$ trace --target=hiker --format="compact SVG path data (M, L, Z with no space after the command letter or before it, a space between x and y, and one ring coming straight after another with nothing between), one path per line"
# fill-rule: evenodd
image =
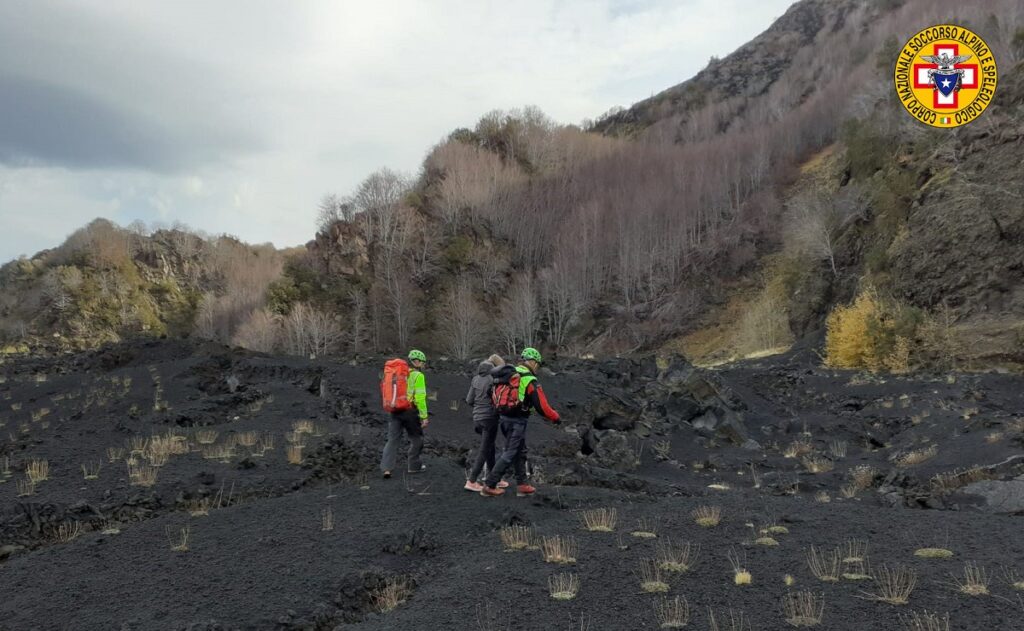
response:
M464 488L468 491L480 492L483 488L480 478L485 463L488 472L494 469L496 454L496 439L499 428L499 416L492 399L493 370L504 366L505 362L499 355L494 354L480 363L465 399L467 404L474 406L472 414L475 432L481 435L480 447L475 461L468 475ZM508 483L502 479L498 484L498 488L507 488Z
M533 494L537 490L527 482L526 459L527 450L526 431L529 416L534 409L556 426L560 421L560 415L550 407L535 374L542 361L541 354L535 349L527 347L522 351L519 365L495 368L492 372L493 379L492 396L496 409L499 413L501 429L506 438L506 447L489 473L480 494L486 497L500 496L506 491L497 486L507 468L513 465L517 484L517 496L521 497Z
M388 438L383 450L381 468L384 478L390 478L394 469L398 447L403 429L410 439L410 445L407 460L407 473L419 473L427 468L420 460L423 443L423 431L429 423L426 395L425 377L422 371L425 365L426 357L424 353L414 349L409 352L408 359L412 366L412 370L404 360L396 359L388 361L385 365L384 377L381 384L384 407L391 414L388 427Z

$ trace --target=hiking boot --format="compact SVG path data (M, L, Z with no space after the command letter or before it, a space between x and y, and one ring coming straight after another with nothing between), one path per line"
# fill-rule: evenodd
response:
M471 481L467 481L464 486L464 490L475 492L481 492L484 488L481 483Z
M518 484L516 490L517 497L523 497L531 495L536 492L536 488L529 484Z
M425 471L426 469L426 465L422 463L418 469L410 469L409 468L408 473L412 474L421 473Z
M484 485L482 489L479 494L484 497L495 497L503 495L506 492L502 489L485 486Z
M383 478L386 479L390 478L392 474L390 470L384 470L382 476L383 474Z
M502 481L499 481L496 488L502 489L506 489L510 486L508 482L504 480L500 480Z

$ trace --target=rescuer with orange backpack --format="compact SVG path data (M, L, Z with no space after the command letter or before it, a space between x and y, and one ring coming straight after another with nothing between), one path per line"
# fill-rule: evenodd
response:
M493 370L492 400L500 417L501 429L506 438L505 449L488 475L480 494L486 497L501 496L505 491L498 484L507 468L513 466L517 483L516 494L521 497L531 495L537 490L527 482L526 467L526 432L528 419L532 410L538 411L544 418L557 425L560 421L560 415L549 405L535 374L542 360L541 355L536 349L528 347L522 350L520 365L513 367L507 365Z
M424 353L414 349L409 352L408 357L409 363L399 358L388 361L385 365L381 388L382 402L385 411L390 413L388 428L388 437L382 453L381 469L384 478L390 478L395 465L397 453L403 429L409 438L410 444L407 461L407 472L418 473L426 469L420 460L423 443L423 431L429 423L426 396L425 376L422 371L425 365L426 357Z

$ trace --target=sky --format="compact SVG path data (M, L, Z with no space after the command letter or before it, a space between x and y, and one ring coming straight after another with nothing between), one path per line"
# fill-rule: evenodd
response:
M764 30L791 5L791 0L381 0L372 2L343 0L96 0L90 1L0 0L0 262L58 245L70 233L98 216L126 225L138 219L154 226L180 222L211 234L229 233L251 242L288 247L304 243L314 236L318 201L327 193L345 194L382 165L415 175L430 148L458 127L470 127L489 110L535 105L559 123L578 123L617 106L627 106L693 76L714 56L723 57Z

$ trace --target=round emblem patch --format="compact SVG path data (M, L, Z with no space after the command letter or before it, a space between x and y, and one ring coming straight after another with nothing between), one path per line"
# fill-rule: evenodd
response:
M918 120L933 127L950 128L961 126L978 118L990 104L995 93L998 77L996 62L990 48L980 36L961 26L945 24L928 27L911 37L903 48L896 62L894 76L897 95L904 108Z

